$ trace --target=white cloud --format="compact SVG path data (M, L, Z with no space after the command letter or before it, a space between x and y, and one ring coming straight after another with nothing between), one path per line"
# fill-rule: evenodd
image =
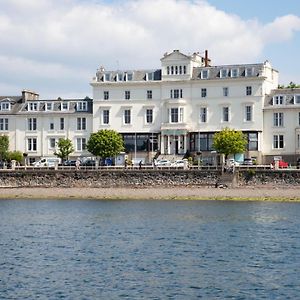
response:
M114 4L108 4L102 1L57 0L2 0L0 4L0 66L2 71L0 77L1 86L9 85L5 74L15 74L15 79L23 81L20 74L26 74L28 81L31 77L33 83L39 81L41 93L45 90L51 90L54 98L60 93L66 93L67 88L72 89L72 81L86 94L90 92L87 76L92 73L102 64L108 69L125 68L151 68L160 66L159 60L164 52L179 49L185 53L208 50L214 64L256 62L265 47L271 43L280 43L293 38L296 31L300 31L300 18L293 15L283 16L266 25L261 24L255 20L243 20L237 16L218 10L205 1L163 0L118 1ZM56 85L51 89L49 87L49 78L56 79Z

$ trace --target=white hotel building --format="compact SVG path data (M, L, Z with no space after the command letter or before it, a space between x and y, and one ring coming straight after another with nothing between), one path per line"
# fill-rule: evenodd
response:
M255 157L259 162L268 163L276 156L280 156L293 163L300 154L300 90L278 90L278 72L271 67L270 63L212 66L207 54L203 57L197 53L186 55L177 50L161 57L161 69L145 70L106 71L102 66L97 72L91 83L93 90L93 99L70 99L40 100L37 94L23 90L22 97L0 96L0 133L9 135L11 150L19 150L27 154L31 161L42 156L53 156L56 141L61 137L70 138L75 146L74 157L91 155L84 148L91 133L101 129L113 129L122 134L130 158L150 161L158 151L163 155L183 155L188 152L201 154L203 159L209 160L213 155L212 142L214 133L226 127L243 131L249 140L245 157Z

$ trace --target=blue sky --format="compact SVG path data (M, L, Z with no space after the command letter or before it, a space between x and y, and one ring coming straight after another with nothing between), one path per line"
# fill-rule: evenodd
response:
M208 48L212 64L257 63L269 60L275 69L279 71L281 84L288 84L291 80L300 84L300 60L298 59L300 46L300 0L287 0L283 2L278 0L253 0L249 1L239 0L130 0L126 1L90 0L0 0L0 95L19 95L22 89L31 89L39 93L41 98L76 97L93 96L89 83L98 68L102 65L108 70L127 69L159 68L163 53L178 49L187 54L197 51L201 53Z

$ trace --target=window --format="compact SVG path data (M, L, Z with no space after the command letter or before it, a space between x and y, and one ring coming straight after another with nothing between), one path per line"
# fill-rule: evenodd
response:
M127 73L126 78L127 81L132 81L133 77L133 74L131 73Z
M147 99L152 99L152 90L147 90Z
M207 89L206 88L202 88L201 91L201 97L206 97L207 95Z
M208 77L208 70L202 70L201 73L201 79L207 79Z
M183 93L182 89L173 89L175 90L170 90L170 98L176 99L181 98L183 97Z
M130 91L125 91L125 99L128 100L130 99Z
M123 75L124 74L120 73L118 74L117 75L117 81L122 81L123 79Z
M174 72L174 66L171 66L171 73L173 76Z
M60 130L64 130L65 126L64 118L60 118Z
M103 116L103 124L107 125L108 123L109 125L109 110L103 110L103 114L102 112Z
M274 96L273 99L273 105L283 105L284 100L284 96L282 95L276 95L278 96Z
M178 123L179 117L178 112L178 108L171 108L171 114L170 118L171 116L170 121L172 123Z
M104 100L108 100L109 98L109 91L104 91Z
M55 149L56 145L56 139L54 138L50 138L49 141L49 148L51 149Z
M300 95L295 95L294 98L294 103L296 104L300 104Z
M149 124L153 123L153 109L146 109L146 123Z
M50 121L49 126L49 130L54 130L54 122L52 121Z
M154 73L153 72L149 72L148 74L147 72L147 80L152 81L154 78Z
M10 109L10 103L8 102L2 102L0 108L2 111L9 111Z
M167 66L167 73L169 76L170 72L170 68L171 67Z
M29 103L28 106L28 110L31 111L37 111L38 109L38 103Z
M124 124L131 124L131 110L129 109L125 109L124 112Z
M284 136L282 135L273 135L273 148L276 149L283 149L284 147Z
M246 95L248 96L252 95L252 86L246 86Z
M222 121L225 122L229 122L229 107L227 106L225 107L223 107L222 110Z
M105 81L110 81L110 73L106 73L104 77Z
M46 111L50 111L53 110L53 103L49 102L47 102L46 105Z
M201 107L200 110L200 122L202 123L206 123L207 121L207 108L205 107Z
M229 93L229 88L227 87L223 87L223 95L224 97L228 97Z
M33 131L37 130L37 119L35 118L28 118L27 121L27 128L29 131Z
M296 144L297 149L300 149L300 134L297 134L297 146Z
M185 65L183 67L183 74L186 74L187 73L187 69Z
M86 118L77 118L77 130L86 130Z
M179 66L179 74L182 74L182 66Z
M61 111L67 111L68 109L68 103L67 102L63 102L62 104L61 102Z
M273 126L278 127L282 127L284 124L284 114L281 112L276 112L278 113L274 113L273 116Z
M300 111L298 114L298 124L300 127Z
M8 131L8 118L0 118L0 131Z
M246 68L245 71L245 76L248 77L252 76L253 74L253 69L251 68Z
M228 74L228 70L226 69L222 69L220 73L220 77L222 78L226 78Z
M86 138L77 138L76 141L76 150L78 151L82 151L86 150Z
M169 119L170 123L182 123L183 121L183 109L182 107L180 108L171 108L169 111Z
M235 69L232 69L231 72L231 77L238 77L239 73L239 71L236 67Z
M77 102L77 103L76 107L77 111L87 111L87 102Z
M37 151L37 138L28 138L27 141L27 150L30 151Z
M246 105L245 108L245 121L252 121L252 106L250 105Z
M258 149L258 133L256 132L254 133L248 133L248 150L251 151L251 150L253 151L257 151Z

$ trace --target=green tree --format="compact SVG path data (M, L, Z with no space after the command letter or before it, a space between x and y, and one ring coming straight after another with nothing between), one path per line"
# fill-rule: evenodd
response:
M300 85L298 85L295 83L291 81L287 87L288 88L294 89L295 88L299 88L300 86Z
M9 152L8 155L8 159L9 161L14 160L20 163L22 162L23 158L23 153L20 151L11 151L13 152Z
M68 157L73 151L74 153L74 148L72 143L70 139L68 139L60 138L57 144L58 150L53 154L55 155L63 160L64 160L68 159Z
M235 154L244 152L246 149L247 141L246 137L241 131L237 131L233 129L226 128L221 131L214 134L213 143L213 148L217 151L225 155L225 159L227 159L229 154Z
M121 152L124 151L123 140L122 136L114 130L110 130L104 129L105 130L100 130L96 133L92 133L89 139L87 144L87 148L89 152L96 156L98 156L103 159L109 157L113 157L117 155Z
M8 136L4 135L3 135L1 136L0 137L0 160L6 160L8 159L9 145L9 140Z

